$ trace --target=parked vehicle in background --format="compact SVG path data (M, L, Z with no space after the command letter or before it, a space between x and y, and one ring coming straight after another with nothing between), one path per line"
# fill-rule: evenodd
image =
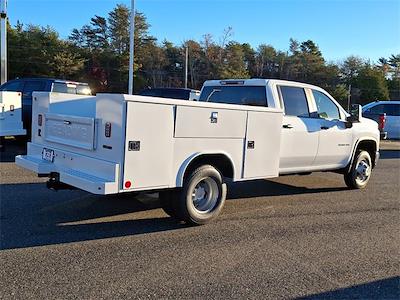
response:
M198 100L200 95L200 91L191 89L179 88L148 88L144 90L138 95L147 96L165 98L177 99L186 100L192 100L196 101Z
M363 106L362 111L364 117L372 119L378 122L381 132L385 132L388 139L400 139L400 101L376 101Z
M91 91L89 85L85 83L62 80L46 78L22 78L8 81L0 86L0 91L10 91L22 93L22 114L23 126L27 131L30 137L32 112L32 93L35 91L39 91L85 95L91 95Z
M34 93L32 140L25 155L15 157L17 164L40 175L49 177L48 187L56 189L68 185L96 194L110 194L143 191L160 191L160 199L165 212L178 219L193 224L204 224L216 218L224 206L228 181L242 181L275 177L287 174L306 174L316 171L330 171L342 174L348 188L359 189L366 187L379 156L379 131L376 122L361 117L361 105L349 115L326 91L313 85L279 80L250 79L246 80L218 80L205 82L199 101L185 101L134 95L108 94L97 94L96 97L48 93Z
M5 92L0 92L0 151L4 151L4 138L8 136L12 136L17 137L17 136L26 135L26 131L27 130L23 129L21 101L22 94L19 92Z

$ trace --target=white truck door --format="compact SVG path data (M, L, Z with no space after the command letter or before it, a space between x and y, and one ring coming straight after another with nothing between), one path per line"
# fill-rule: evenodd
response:
M319 118L316 118L320 125L320 131L319 144L317 156L314 162L314 166L326 167L330 166L334 167L345 166L351 154L353 134L352 129L345 127L345 120L341 119L341 115L338 106L326 95L320 91L312 90L312 94L315 102Z
M299 171L303 169L311 166L317 154L319 134L320 128L319 123L315 118L310 118L310 114L308 102L304 88L293 86L279 86L278 89L285 111L282 124L282 132L280 156L280 173Z

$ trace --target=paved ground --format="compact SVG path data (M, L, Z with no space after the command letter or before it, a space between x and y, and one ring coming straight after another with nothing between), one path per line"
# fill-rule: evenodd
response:
M45 189L44 181L12 164L15 148L11 147L0 162L1 178L1 204L0 299L92 298L152 298L217 299L241 298L273 299L286 298L331 299L399 299L400 242L399 225L400 143L384 143L382 158L367 189L360 191L347 191L340 174L316 173L309 176L288 176L273 180L263 180L232 185L222 216L215 223L200 227L189 227L177 224L163 213L156 198L100 197L77 191L52 192Z

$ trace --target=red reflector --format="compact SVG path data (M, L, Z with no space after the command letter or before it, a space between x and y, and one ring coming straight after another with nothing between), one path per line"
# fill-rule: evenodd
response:
M106 122L105 125L105 137L111 137L111 124L110 122Z
M42 126L42 120L43 122L42 115L41 114L38 114L38 126Z
M130 188L131 186L131 182L130 181L126 181L125 184L125 188Z
M14 111L14 105L10 105L10 111Z

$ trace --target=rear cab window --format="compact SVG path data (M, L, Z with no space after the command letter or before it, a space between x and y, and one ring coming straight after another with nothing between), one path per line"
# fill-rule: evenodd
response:
M258 106L266 107L269 105L267 104L266 87L264 86L205 86L202 91L200 95L199 101L206 102L233 104L241 105Z
M73 94L86 95L90 95L91 91L88 85L71 83L57 82L53 82L52 92L63 93Z
M302 117L310 117L310 113L306 94L304 88L299 87L287 86L278 86L278 90L282 101L284 106L285 115L289 116Z

